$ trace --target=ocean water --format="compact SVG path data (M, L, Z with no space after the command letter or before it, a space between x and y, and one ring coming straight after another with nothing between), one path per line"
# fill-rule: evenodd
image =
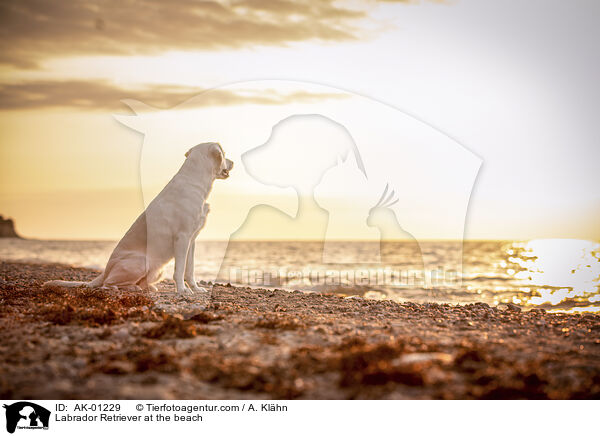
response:
M327 260L323 256L324 245L319 242L291 241L238 241L232 242L198 241L196 245L196 276L198 280L216 280L241 285L340 293L347 296L358 295L370 298L419 302L460 303L485 302L491 305L511 302L527 308L534 307L563 312L600 312L600 244L592 241L565 239L545 239L526 241L465 241L387 242L383 245L374 242L344 241L329 243ZM104 241L53 241L0 239L0 260L14 260L39 263L60 263L102 269L116 243ZM172 263L166 266L166 277L171 278L173 267Z

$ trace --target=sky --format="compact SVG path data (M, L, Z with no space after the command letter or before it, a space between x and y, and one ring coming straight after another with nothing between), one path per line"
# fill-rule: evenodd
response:
M600 53L599 4L595 1L520 1L464 0L442 1L207 1L177 0L173 2L102 1L50 2L25 0L0 4L0 214L14 218L19 232L26 237L54 239L118 239L183 161L183 151L195 141L218 140L236 163L231 179L218 184L210 198L213 212L203 237L219 239L243 220L252 204L270 204L292 215L299 211L296 191L260 179L282 161L264 152L253 178L241 155L269 141L289 144L289 136L273 136L273 127L292 113L325 113L345 127L363 155L377 195L390 180L400 201L394 210L403 227L420 238L521 239L550 238L600 239L600 148L599 97ZM260 220L244 232L244 238L315 238L311 231L292 233L284 226ZM318 190L335 203L336 210L343 212L349 198L341 189ZM147 116L141 103L132 103L139 113L135 118L114 117L133 114L123 99L141 102L159 110ZM300 145L318 137L303 128L295 137ZM375 204L369 196L364 207Z

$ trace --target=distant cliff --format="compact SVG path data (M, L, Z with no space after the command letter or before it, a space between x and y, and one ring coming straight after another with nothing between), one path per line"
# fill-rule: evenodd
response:
M14 223L12 219L5 219L1 214L0 216L0 238L4 238L13 237L19 238L20 237L16 232L14 227Z

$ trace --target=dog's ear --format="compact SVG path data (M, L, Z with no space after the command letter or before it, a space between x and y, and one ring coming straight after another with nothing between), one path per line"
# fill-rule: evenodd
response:
M185 153L185 157L187 158L190 154L191 153L191 149L189 150Z
M211 147L209 153L210 157L219 165L220 165L223 158L223 154L222 149L220 145L216 143L214 143Z

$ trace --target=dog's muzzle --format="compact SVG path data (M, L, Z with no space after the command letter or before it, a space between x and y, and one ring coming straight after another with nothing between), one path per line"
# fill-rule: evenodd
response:
M217 176L217 178L221 179L225 179L229 177L229 173L230 171L233 167L233 161L226 159L226 168L221 170Z

